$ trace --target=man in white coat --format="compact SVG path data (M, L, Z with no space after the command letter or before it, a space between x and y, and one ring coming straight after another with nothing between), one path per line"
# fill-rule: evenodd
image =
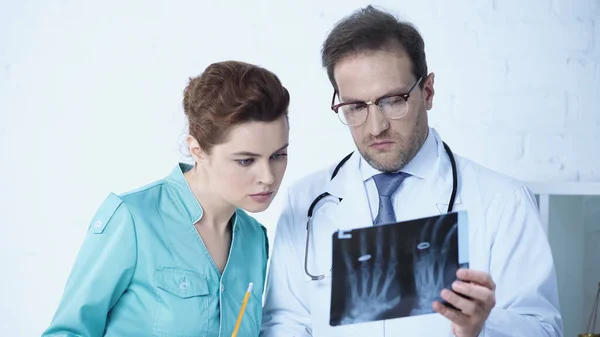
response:
M357 149L336 171L336 164L301 179L289 189L284 209L276 230L268 276L261 337L313 336L318 337L352 336L371 337L395 336L522 337L563 336L553 257L536 208L534 196L523 184L456 155L457 190L452 211L466 210L468 214L468 242L470 266L457 272L458 281L440 294L453 308L431 300L432 313L387 320L330 327L332 234L336 231L437 215L447 212L454 180L450 153L437 132L428 126L427 112L432 108L434 93L434 73L428 74L422 37L411 24L399 21L391 15L370 6L356 12L337 23L323 44L322 60L334 89L332 109L349 129ZM387 306L385 296L354 298L362 313L374 317ZM329 192L333 197L324 198L314 210L306 259L307 215L311 202L323 192ZM395 192L385 200L382 190L391 185Z

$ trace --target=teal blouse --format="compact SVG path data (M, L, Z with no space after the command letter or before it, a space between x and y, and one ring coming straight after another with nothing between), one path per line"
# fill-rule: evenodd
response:
M50 325L42 336L151 336L174 337L231 336L249 283L254 284L237 336L258 336L262 313L262 300L268 255L268 241L265 227L242 210L236 210L233 220L231 249L225 269L221 275L193 225L202 217L202 210L182 174L192 166L180 164L166 178L137 190L120 195L109 194L94 216L65 287L63 295Z

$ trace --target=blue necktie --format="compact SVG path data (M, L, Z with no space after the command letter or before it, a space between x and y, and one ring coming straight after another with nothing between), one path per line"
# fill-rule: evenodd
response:
M399 171L399 173L384 173L378 174L373 177L375 183L379 194L379 208L377 216L374 221L374 225L381 225L396 222L396 219L391 197L401 184L405 178L410 175Z

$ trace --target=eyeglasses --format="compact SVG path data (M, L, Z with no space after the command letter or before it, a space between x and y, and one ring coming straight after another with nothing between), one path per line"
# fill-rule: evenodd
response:
M335 99L338 92L334 91L331 105L331 109L335 112L342 123L349 126L356 126L365 122L368 116L368 105L375 105L381 113L390 119L399 119L405 116L408 111L408 104L407 102L412 92L422 80L421 76L406 94L399 94L382 96L374 101L367 102L357 101L352 101L335 104Z

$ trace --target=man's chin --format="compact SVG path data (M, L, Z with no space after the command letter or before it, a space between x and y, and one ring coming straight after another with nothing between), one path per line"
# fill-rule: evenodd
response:
M389 151L368 151L362 155L365 160L366 160L369 165L378 170L384 172L394 172L398 170L403 167L402 162L396 153Z

